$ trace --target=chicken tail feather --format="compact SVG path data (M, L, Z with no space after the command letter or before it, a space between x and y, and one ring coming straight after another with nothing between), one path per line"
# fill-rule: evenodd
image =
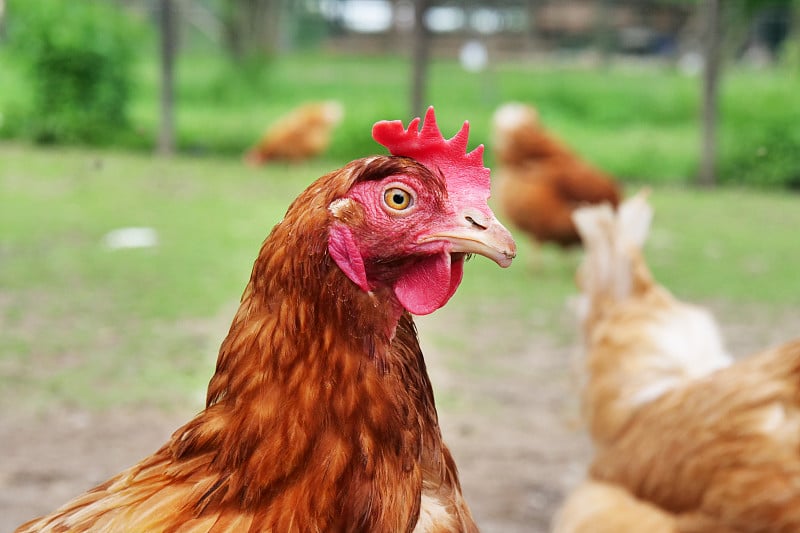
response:
M608 204L581 207L573 213L573 219L584 244L585 256L579 269L577 282L583 293L583 300L580 305L583 318L591 312L593 307L605 301L621 301L652 286L653 282L652 276L642 256L642 249L647 239L653 212L647 198L650 192L644 189L621 204L616 211Z

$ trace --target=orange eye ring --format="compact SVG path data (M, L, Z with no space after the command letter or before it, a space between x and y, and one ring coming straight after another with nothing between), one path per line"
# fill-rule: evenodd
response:
M408 209L413 203L413 198L410 192L396 186L385 189L383 198L386 206L395 211L402 211Z

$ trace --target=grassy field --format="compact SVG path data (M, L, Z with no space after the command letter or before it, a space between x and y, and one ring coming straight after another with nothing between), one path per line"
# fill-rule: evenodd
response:
M291 167L277 165L254 171L231 159L208 157L180 157L166 161L143 155L75 149L41 150L17 144L0 145L0 322L0 402L5 410L12 405L39 408L54 402L99 406L200 401L219 347L263 237L281 217L291 199L313 179L339 166L333 160ZM800 226L800 195L726 189L710 191L656 185L652 198L656 208L655 226L647 252L657 277L681 297L695 301L722 302L730 308L756 306L769 314L800 305L800 253L794 229ZM520 235L520 256L506 272L480 257L469 263L463 286L448 307L490 318L497 328L513 325L573 339L575 332L562 326L566 300L574 293L572 278L580 255L545 249L536 253ZM127 226L153 227L160 236L157 248L109 250L102 244L108 231ZM469 348L470 341L457 331L436 341ZM524 337L511 335L502 341L511 345L526 342Z
M466 118L471 121L473 143L490 144L490 116L497 106L511 99L537 105L544 123L589 159L626 181L656 183L687 183L695 173L698 165L699 80L660 63L619 62L606 69L589 68L567 63L496 63L488 73L468 73L453 60L439 59L431 64L427 102L434 105L444 131L454 131ZM368 126L379 119L409 119L409 61L401 56L346 56L317 53L280 56L258 72L244 71L224 61L217 53L183 53L178 62L177 93L178 140L183 153L239 156L274 119L302 101L336 98L345 103L346 118L334 137L328 156L338 161L350 160L373 148ZM762 173L792 174L800 135L791 117L800 116L800 80L790 68L756 71L733 67L726 71L721 90L721 178L733 181L746 177L755 182ZM129 112L132 128L109 140L118 147L151 150L158 126L158 68L154 53L145 49L135 67L136 83ZM0 138L25 136L24 110L31 105L31 90L20 65L11 56L0 54L4 90L0 92Z

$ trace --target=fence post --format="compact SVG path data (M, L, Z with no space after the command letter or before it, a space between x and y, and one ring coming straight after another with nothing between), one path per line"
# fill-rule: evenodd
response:
M721 29L721 7L720 0L704 0L702 6L704 10L705 28L703 72L702 87L702 131L700 171L698 177L698 184L705 186L712 187L716 184L717 129L718 110L719 76L721 60L720 55Z
M174 99L174 60L177 42L177 24L176 7L173 0L160 0L159 11L159 20L161 44L160 50L161 62L160 119L160 126L157 147L158 153L162 155L172 155L175 150Z

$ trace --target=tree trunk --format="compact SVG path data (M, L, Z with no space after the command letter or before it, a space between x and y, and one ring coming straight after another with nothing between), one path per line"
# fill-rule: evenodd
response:
M160 121L160 127L157 145L158 154L171 155L175 150L174 97L174 61L177 44L177 15L174 0L160 0L159 19L161 43L160 53L161 57L161 87L160 102L161 106Z
M429 32L424 22L425 14L429 5L429 0L415 0L414 7L413 57L411 97L411 116L424 116L425 96L425 91L427 83L427 73L429 60L430 42Z
M599 0L596 6L596 15L594 33L594 38L595 46L598 52L601 66L605 69L611 65L614 48L614 23L613 19L615 3L614 0Z
M235 60L240 62L258 58L268 57L276 52L280 47L283 36L281 29L283 0L226 0L223 17L225 32L225 39L229 53Z
M698 183L704 186L713 187L716 183L717 126L718 112L718 86L721 63L720 51L721 35L721 5L720 0L703 0L703 6L705 17L705 34L702 91L702 132L700 169L698 177Z
M0 0L0 42L5 39L6 35L5 24L6 0Z
M787 49L790 47L796 51L800 49L800 1L795 1L790 7L790 24L789 33L783 47L785 58ZM789 66L796 69L800 66L800 62L797 54L792 54L791 56L795 62Z
M539 12L542 6L543 2L542 0L527 0L526 5L526 10L527 30L525 33L525 46L526 52L531 53L537 51L539 44L539 37L537 29Z

